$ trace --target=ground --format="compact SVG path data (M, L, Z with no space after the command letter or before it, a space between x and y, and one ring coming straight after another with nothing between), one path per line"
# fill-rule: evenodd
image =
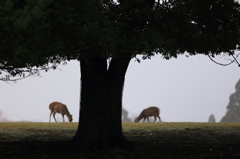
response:
M0 159L14 158L18 159L22 158L26 159L31 158L43 158L41 159L56 158L118 158L155 159L155 158L168 159L182 158L183 159L190 158L201 159L210 158L215 159L240 158L240 123L166 123L123 123L123 131L127 139L133 143L134 147L134 152L123 152L116 156L105 154L99 152L82 154L78 153L68 153L64 150L75 133L77 128L77 123L11 123L5 122L7 123L0 123Z

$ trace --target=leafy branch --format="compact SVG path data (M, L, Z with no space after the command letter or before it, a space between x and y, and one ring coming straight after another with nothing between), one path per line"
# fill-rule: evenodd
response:
M60 69L57 67L62 64L62 65L66 65L67 64L66 61L61 61L63 62L56 63L46 64L40 67L36 67L28 66L24 68L14 68L3 66L0 65L0 81L9 82L16 82L23 79L27 78L31 76L40 76L40 72L44 71L47 72L50 70Z

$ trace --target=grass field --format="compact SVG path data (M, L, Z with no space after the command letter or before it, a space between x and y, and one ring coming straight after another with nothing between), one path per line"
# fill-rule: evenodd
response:
M171 159L200 158L204 159L209 158L223 159L240 158L240 123L170 123L164 122L166 123L123 123L123 131L127 139L131 141L134 145L134 154L125 158L147 159L156 158ZM4 123L0 123L0 159L11 158L72 158L87 158L94 155L84 154L67 154L62 151L76 132L77 127L77 123L33 123L8 122ZM99 158L95 154L94 158ZM116 156L119 157L124 157L122 156Z

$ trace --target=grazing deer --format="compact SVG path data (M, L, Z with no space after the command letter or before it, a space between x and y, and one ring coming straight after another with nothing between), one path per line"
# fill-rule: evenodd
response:
M159 118L160 123L161 121L161 119L159 115L160 113L160 109L157 107L156 107L152 106L154 107L150 107L148 108L143 110L140 114L135 120L135 122L139 122L142 118L143 120L144 118L143 123L147 117L149 123L149 118L150 116L154 116L154 120L155 118L154 123L156 120L156 118Z
M53 113L53 116L56 122L57 122L56 117L55 119L55 114L58 113L60 113L61 114L63 118L63 122L65 122L64 120L64 116L65 114L68 118L69 122L72 122L73 118L72 120L72 116L69 112L66 105L59 102L52 102L49 106L50 111L51 111L50 115L49 122L51 122L51 116Z

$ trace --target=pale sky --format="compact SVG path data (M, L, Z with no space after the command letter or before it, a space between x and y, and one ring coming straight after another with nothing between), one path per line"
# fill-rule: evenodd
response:
M206 56L199 55L190 57L180 56L177 59L163 60L159 54L150 60L142 60L140 64L133 59L129 65L125 80L125 84L123 98L123 106L129 113L129 117L134 118L145 108L151 106L155 106L159 107L161 111L160 115L163 121L168 122L207 122L210 115L214 114L217 122L219 122L226 112L226 107L228 104L230 95L235 92L235 85L240 78L240 68L235 64L226 67L215 64ZM19 121L23 120L37 122L48 122L50 112L48 105L54 101L58 101L67 105L70 112L73 116L73 122L77 122L79 113L80 79L80 69L79 62L75 61L71 61L65 66L61 66L61 71L55 70L46 73L42 72L41 77L31 77L14 83L10 82L8 83L0 81L1 92L0 93L0 111L2 111L8 120L15 121ZM59 120L62 121L62 117L58 115ZM228 62L225 59L220 62Z

